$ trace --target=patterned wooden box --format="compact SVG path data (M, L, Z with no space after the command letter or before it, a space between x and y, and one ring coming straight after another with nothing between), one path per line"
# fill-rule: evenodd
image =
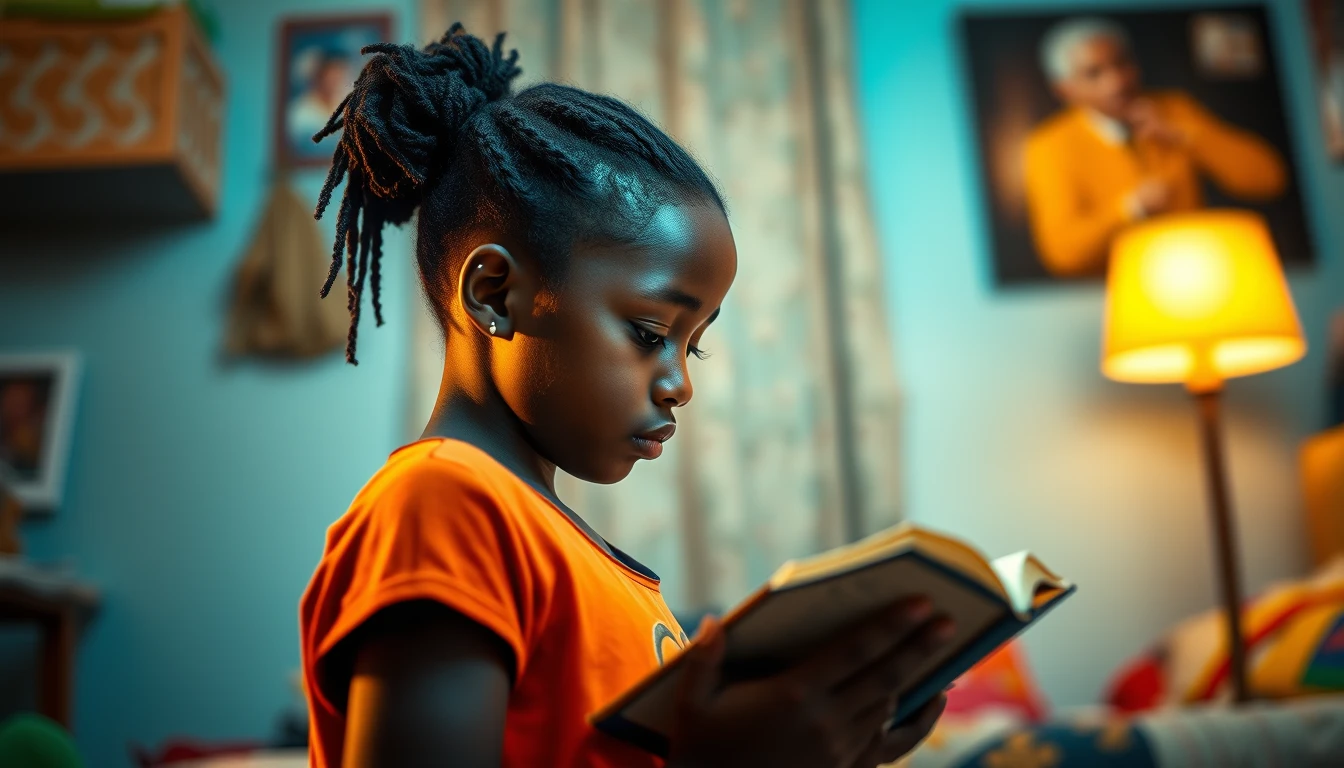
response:
M224 80L186 10L175 6L142 17L111 21L5 19L0 22L0 218L12 221L59 220L64 222L191 219L212 216L217 202L220 171L220 128L224 94Z

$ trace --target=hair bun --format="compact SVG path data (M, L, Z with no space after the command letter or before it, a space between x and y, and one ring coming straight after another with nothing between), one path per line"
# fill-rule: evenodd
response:
M449 68L460 75L465 85L478 90L484 95L487 102L497 100L508 94L512 80L522 72L516 64L518 52L512 49L506 58L503 50L504 32L496 36L493 47L487 48L482 40L466 33L461 22L453 24L438 42L427 45L424 52L432 56L444 57L448 62Z
M516 66L517 52L503 53L503 34L498 35L492 49L475 36L467 35L458 22L437 42L417 51L413 46L384 43L363 47L362 54L375 54L364 66L351 91L323 128L313 138L315 142L338 131L343 131L314 214L320 219L337 185L349 175L337 218L331 268L319 294L326 298L338 274L343 246L347 253L348 300L352 318L346 351L347 360L353 364L364 281L372 265L373 306L378 326L383 323L379 298L382 228L385 223L401 224L410 219L429 181L451 151L469 119L486 103L507 96L511 81L522 71Z
M358 180L373 197L380 198L386 219L398 224L410 218L426 183L455 144L463 126L485 104L508 95L511 82L520 72L517 50L503 54L504 33L498 34L491 48L456 22L441 39L418 51L414 46L383 43L366 46L361 53L374 54L364 67L349 94L314 141L343 129L335 161L342 171L350 168L352 185L356 181L354 168L363 168Z

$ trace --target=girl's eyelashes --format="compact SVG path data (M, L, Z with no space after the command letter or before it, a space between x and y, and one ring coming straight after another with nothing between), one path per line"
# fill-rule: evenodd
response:
M639 324L632 324L636 342L643 348L651 350L666 345L667 337L654 332ZM693 356L698 359L703 360L709 357L709 353L692 345L688 345L687 356Z

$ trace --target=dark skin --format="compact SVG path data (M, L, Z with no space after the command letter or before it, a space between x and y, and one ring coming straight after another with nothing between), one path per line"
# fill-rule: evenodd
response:
M675 421L673 412L693 396L688 364L731 285L736 269L736 248L725 216L710 204L664 205L631 245L576 245L563 280L552 292L545 289L537 266L505 232L481 232L458 277L440 396L425 435L459 439L481 448L572 516L553 491L556 467L591 482L612 483L625 477L637 461L656 453L648 434ZM950 635L950 622L933 614L926 600L909 600L873 616L788 671L765 679L722 687L717 683L725 641L720 626L707 621L690 648L678 701L669 766L691 768L752 764L868 768L901 757L928 734L946 702L940 697L908 724L887 733L882 728L894 706L890 691ZM508 646L492 632L440 604L412 602L383 611L344 644L353 668L348 697L345 764L354 768L441 766L499 766L514 660ZM584 525L599 546L607 545Z

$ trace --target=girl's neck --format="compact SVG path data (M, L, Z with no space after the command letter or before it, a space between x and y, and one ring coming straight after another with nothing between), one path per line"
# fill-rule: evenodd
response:
M530 444L517 418L493 389L481 390L463 386L462 382L451 380L447 367L435 407L421 438L443 437L462 441L481 449L542 495L564 514L576 522L583 532L600 547L615 557L608 543L577 514L560 500L554 489L555 465L541 456Z
M541 457L520 432L514 415L505 407L502 413L491 413L492 409L459 394L445 398L441 395L421 438L442 437L460 440L479 448L522 479L550 497L555 497L554 484L555 465Z
M555 465L541 456L527 439L525 432L514 413L492 387L478 385L484 382L465 382L450 373L446 365L435 407L421 437L444 437L463 441L481 449L524 481L558 504L554 488Z

